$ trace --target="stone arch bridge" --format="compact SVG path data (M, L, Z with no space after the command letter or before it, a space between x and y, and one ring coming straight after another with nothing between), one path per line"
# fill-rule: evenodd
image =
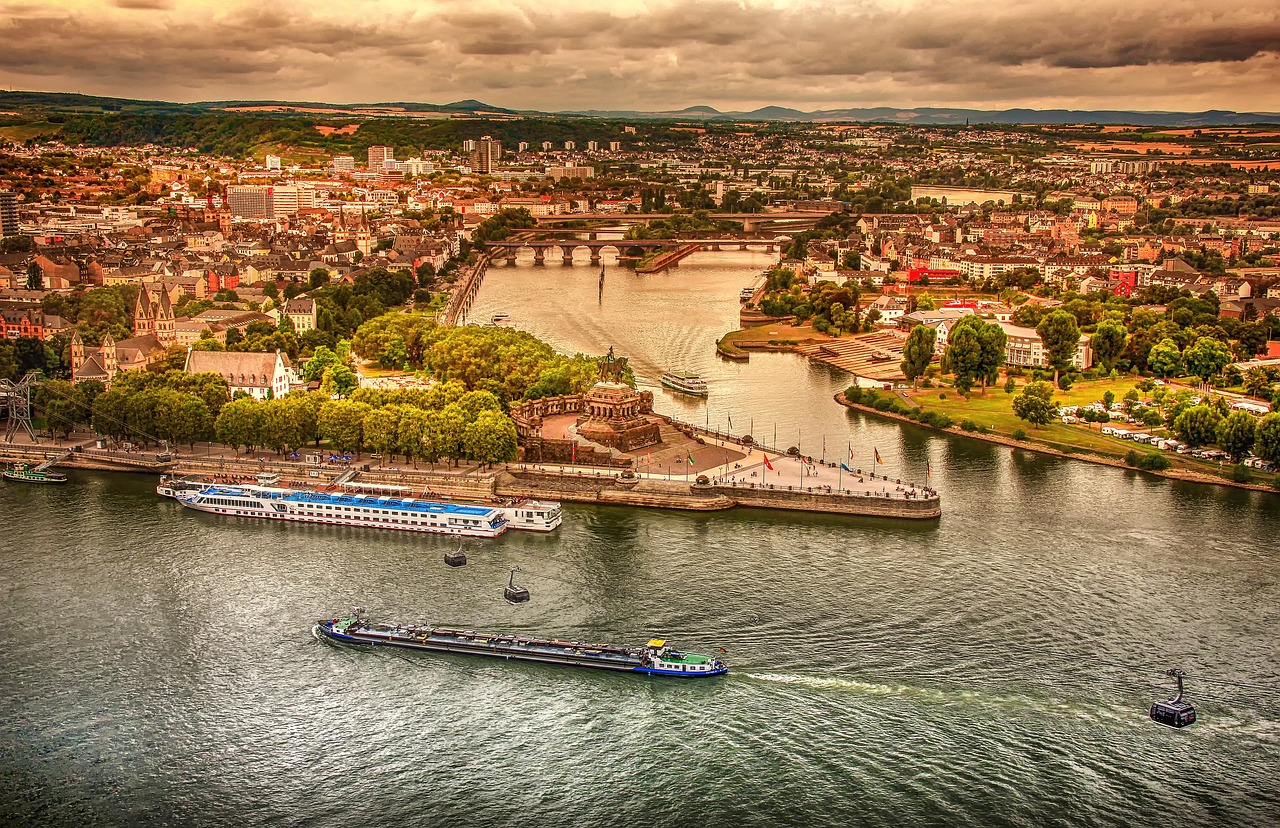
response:
M520 240L487 242L486 246L492 253L494 259L503 259L508 264L514 264L520 250L527 248L532 250L535 264L545 264L549 251L554 256L558 254L563 264L572 266L574 252L583 246L590 251L590 264L600 264L602 251L611 247L619 257L639 257L657 251L672 251L696 244L700 249L717 251L722 249L737 250L760 249L770 252L777 250L780 242L769 239L689 239L597 240L556 239L552 240Z

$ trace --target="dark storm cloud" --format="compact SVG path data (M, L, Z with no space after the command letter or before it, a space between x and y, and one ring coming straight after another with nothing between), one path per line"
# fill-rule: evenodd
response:
M429 3L408 0L199 3L194 0L116 0L114 11L84 0L61 15L44 4L0 4L0 66L10 86L30 85L145 97L206 98L302 98L334 101L407 99L440 100L500 93L491 103L529 108L679 107L687 104L832 106L869 104L1084 105L1142 108L1196 108L1202 105L1267 110L1280 109L1275 81L1280 69L1280 3L1240 0L1224 13L1189 0L1092 0L795 2L789 5L689 0L582 6L569 2L517 4L475 0Z

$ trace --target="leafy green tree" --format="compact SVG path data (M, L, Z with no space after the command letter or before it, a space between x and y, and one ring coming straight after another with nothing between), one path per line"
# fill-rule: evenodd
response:
M324 372L321 383L321 392L326 396L332 397L334 395L344 397L349 395L358 388L359 380L354 371L348 366L344 364L339 364L331 367Z
M396 417L392 412L386 409L373 409L366 414L362 422L365 445L374 452L389 457L396 446L398 437Z
M318 418L318 432L322 439L328 440L335 450L345 453L359 452L364 443L363 420L371 410L370 406L364 403L347 400L328 400L321 405Z
M1055 370L1054 382L1057 383L1061 371L1069 369L1079 345L1080 333L1076 317L1068 311L1056 309L1044 317L1035 329L1041 338L1047 363Z
M465 440L467 421L464 411L457 403L450 403L438 412L438 416L431 419L432 431L429 436L440 456L453 459L455 465L466 455L466 445Z
M1201 404L1189 408L1179 414L1173 425L1173 429L1179 440L1194 448L1214 443L1218 435L1218 426L1223 419L1221 414L1213 407Z
M1171 338L1164 338L1152 346L1147 357L1147 364L1151 371L1161 377L1180 376L1185 370L1181 353L1176 342Z
M263 444L264 406L250 395L233 400L224 405L215 420L214 429L217 441L237 449L242 446L247 450Z
M26 276L26 289L36 291L43 289L43 273L38 263L34 259L27 265Z
M514 423L511 418L496 410L483 410L466 427L464 435L466 450L470 457L485 464L492 464L514 459L517 449L517 436Z
M161 389L149 388L128 397L126 405L128 426L131 436L140 440L145 446L156 440L156 427L157 400L154 395Z
M1229 349L1222 341L1209 337L1203 336L1184 351L1183 358L1189 372L1206 382L1221 373L1227 364L1231 362L1231 355Z
M1236 351L1242 359L1248 359L1265 352L1268 339L1267 329L1261 324L1254 322L1246 322L1239 325L1234 332Z
M1257 428L1257 421L1253 415L1244 411L1235 411L1221 421L1217 430L1217 443L1228 455L1233 463L1238 463L1249 454L1255 443Z
M307 383L321 381L326 370L343 362L333 350L325 346L319 346L314 350L313 354L303 367L303 378Z
M967 393L977 381L982 369L982 344L977 332L972 328L957 325L949 335L947 345L944 352L942 366L943 370L952 373L955 387L962 393Z
M1280 462L1280 413L1273 412L1264 416L1256 427L1255 443L1253 449L1254 453L1260 458L1273 463Z
M925 372L935 355L935 346L937 333L935 329L925 325L916 325L908 337L904 347L904 358L901 364L901 369L906 378L912 381L914 389L918 388L918 382Z
M425 439L429 427L430 413L420 408L409 405L395 405L388 409L396 418L396 443L401 453L405 455L406 459L415 462L425 455Z
M1095 361L1101 366L1104 371L1110 372L1126 348L1128 333L1122 322L1110 319L1100 322L1091 338L1090 343Z
M314 290L321 288L329 282L330 276L329 271L325 268L314 268L308 274L308 281L309 289Z
M186 443L193 448L195 442L213 438L214 419L207 405L198 395L163 389L156 392L160 399L157 408L157 433L173 445Z
M98 434L107 436L119 443L129 438L129 396L120 390L114 388L101 394L95 399L92 409L92 428Z
M1104 392L1102 399L1102 403L1105 408L1109 410L1115 401L1115 395L1113 391L1109 390Z
M1270 397L1273 381L1266 371L1261 368L1256 367L1244 372L1242 387L1246 395L1258 398L1266 399Z
M1053 386L1046 382L1037 381L1028 384L1021 392L1014 396L1012 403L1014 413L1020 418L1030 423L1037 428L1048 424L1057 413L1058 407L1052 400L1054 391Z
M41 386L35 400L36 407L43 411L46 425L50 432L63 438L67 436L80 424L89 421L90 410L79 387L67 381L50 379L45 381Z

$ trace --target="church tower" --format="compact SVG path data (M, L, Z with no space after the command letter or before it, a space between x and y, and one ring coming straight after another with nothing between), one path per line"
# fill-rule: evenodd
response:
M103 370L107 374L109 381L113 380L119 369L118 364L116 343L110 333L106 333L103 337L100 351Z
M72 379L74 380L81 370L86 358L84 342L77 330L73 332L70 344L71 367Z
M176 337L174 314L168 292L162 285L159 304L154 323L154 332L159 342L166 345L175 341Z
M155 321L151 306L150 291L146 285L142 285L138 293L134 311L134 320L133 331L135 336L142 336L155 333Z

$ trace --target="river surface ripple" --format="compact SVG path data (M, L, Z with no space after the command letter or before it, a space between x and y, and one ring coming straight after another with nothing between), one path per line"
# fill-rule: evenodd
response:
M756 434L838 459L851 447L858 467L878 448L890 474L920 480L929 461L946 510L940 522L918 523L744 510L707 514L567 505L564 525L551 537L518 533L470 544L467 568L444 567L449 541L346 528L279 525L193 514L155 496L148 478L74 473L67 487L0 487L0 595L0 824L13 825L873 825L1042 826L1273 825L1280 821L1280 696L1233 685L1190 683L1202 722L1180 733L1150 724L1145 707L1168 692L1161 670L1172 665L1220 679L1280 686L1277 499L1269 495L1185 484L948 437L847 412L830 400L848 378L788 354L753 355L748 365L718 361L712 343L736 322L737 292L770 259L750 253L700 253L669 274L639 277L608 265L603 296L595 267L521 264L489 271L472 318L502 311L561 350L628 355L663 411ZM311 623L359 603L380 617L632 644L658 634L697 651L723 647L733 672L723 679L681 682L453 657L352 650L316 642ZM712 385L706 404L658 390L655 377L671 367L698 370ZM510 566L523 567L532 602L507 605L500 592Z

